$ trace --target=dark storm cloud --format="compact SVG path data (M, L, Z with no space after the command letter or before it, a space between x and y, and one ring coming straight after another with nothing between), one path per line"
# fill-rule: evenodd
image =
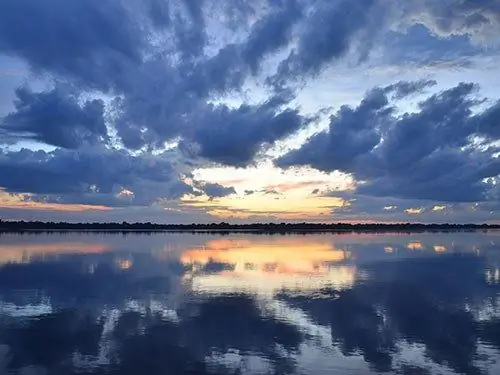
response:
M299 165L310 165L322 171L349 170L356 159L373 149L380 141L381 135L378 127L385 125L385 121L389 118L392 110L388 105L389 103L386 95L383 90L377 89L368 93L357 108L352 108L344 105L330 120L330 131L317 134L311 138L300 148L280 158L277 162L278 166Z
M482 114L478 115L475 119L475 123L480 133L487 135L493 138L500 138L500 128L499 124L500 114L500 101L496 101L496 103L485 110Z
M140 156L133 156L122 150L108 149L100 146L84 148L77 151L58 149L52 152L23 150L16 152L0 152L0 185L11 193L26 193L37 194L31 199L51 202L120 205L137 205L154 203L160 198L176 198L193 190L179 179L179 173L175 167L175 158L167 153L159 156L144 155ZM123 193L123 188L132 193Z
M182 51L183 57L188 59L194 57L200 56L207 42L207 36L205 30L205 17L203 11L204 0L182 0L181 5L186 9L186 16L183 17L181 14L177 14L172 18L175 25L176 46L179 51Z
M52 0L41 2L26 0L7 0L0 3L0 51L9 54L21 57L30 64L34 70L74 78L83 84L105 89L110 87L113 79L120 73L124 60L139 61L142 49L145 42L139 25L132 18L120 1L111 0L107 1L93 0L86 1L70 0Z
M85 2L52 0L40 4L24 0L3 2L0 6L0 51L23 58L37 71L70 81L83 91L95 89L118 96L112 108L116 115L113 124L126 147L136 149L146 146L153 148L160 147L166 140L191 137L191 142L210 131L211 124L200 125L199 114L205 116L208 100L240 91L249 76L258 72L264 60L280 49L290 46L295 25L300 24L297 30L297 45L280 66L277 77L286 80L317 73L329 62L344 55L354 44L363 55L370 49L375 37L390 23L394 10L384 2L372 0L362 3L349 1L289 2L271 1L251 5L243 1L220 4L212 1L177 0L172 2L152 0L143 3L114 0ZM210 44L211 54L204 56L210 41L209 20L235 18L242 20L239 30L244 37L249 18L257 17L246 36L236 43ZM419 15L428 8L415 6L404 9ZM267 144L270 133L257 135ZM276 131L271 143L284 134ZM258 125L259 117L253 134L263 130ZM199 128L199 134L192 134L191 127ZM31 14L30 23L25 20L24 14ZM467 13L471 7L463 5L462 10ZM251 126L252 119L247 118L246 125Z
M387 97L387 89L374 89L368 93L357 108L344 106L331 119L329 131L320 133L309 139L302 147L287 154L277 161L278 166L308 165L323 171L339 170L353 174L359 180L366 181L356 189L361 194L444 201L481 201L491 197L490 191L494 185L483 181L487 178L496 178L500 172L500 160L494 156L499 150L498 146L486 145L499 139L491 125L496 117L498 103L475 115L474 110L483 102L472 96L478 87L467 83L461 83L455 87L436 94L419 103L418 112L399 115L395 114ZM482 148L471 143L473 137L484 137ZM398 83L399 87L407 87Z
M311 120L300 115L297 109L281 109L282 106L287 104L289 99L277 95L264 103L257 105L242 105L236 109L232 109L225 105L213 106L208 106L206 111L201 111L196 121L193 134L189 137L185 137L184 143L192 142L195 146L197 156L211 160L226 165L242 167L251 163L263 145L272 145L275 141L295 132Z
M236 109L230 109L224 105L208 105L209 98L239 92L250 74L257 74L264 59L272 53L288 44L292 26L301 18L300 10L296 2L288 2L282 6L273 6L271 12L263 17L252 27L246 40L237 44L227 44L210 57L194 62L184 59L174 66L162 56L153 58L145 62L127 84L124 97L115 103L116 109L120 113L116 125L118 133L126 147L137 149L147 145L154 147L169 139L180 137L187 143L200 143L201 152L199 156L209 158L215 161L233 165L243 162L248 163L264 143L272 143L289 133L283 130L283 121L290 121L290 131L296 130L302 121L295 110L278 110L283 106L288 104L292 97L281 92L263 102L261 107L244 105ZM218 154L222 144L228 141L229 132L234 131L235 121L243 121L246 134L252 133L247 140L238 144L238 149L235 155ZM207 135L216 143L210 146L206 139ZM265 113L269 114L269 119L261 118ZM219 131L223 131L222 138L216 136ZM272 118L270 111L274 111L276 118ZM240 151L246 155L237 155Z
M7 115L0 123L0 127L7 135L34 140L51 145L70 149L77 148L85 142L94 144L107 139L107 131L104 120L104 103L100 100L90 100L81 105L77 102L77 98L69 96L63 91L57 88L51 91L36 93L25 87L16 90L15 111Z
M469 58L476 54L484 52L484 48L472 45L480 41L486 41L497 38L500 30L500 4L495 0L455 0L439 1L435 0L398 2L394 1L370 0L361 2L336 0L338 1L319 1L309 4L308 11L309 15L303 24L296 44L287 58L281 62L277 74L271 81L278 84L283 84L290 80L301 79L310 75L316 75L333 61L343 57L349 52L354 52L358 62L367 59L374 46L384 46L388 59L396 59L397 63L416 62L429 65L438 62L459 59L462 55Z
M68 82L74 91L68 94L58 89L35 93L24 87L17 91L16 110L7 116L3 123L7 136L32 139L67 149L108 141L101 100L78 104L78 94L94 89L107 93L118 94L110 106L112 121L118 136L125 146L132 149L161 147L165 141L180 138L200 152L193 155L225 164L243 165L251 162L261 147L295 131L305 122L296 110L283 108L290 101L277 96L255 106L244 105L234 110L224 105L213 105L206 103L212 96L240 90L250 70L256 71L264 58L287 43L290 29L301 13L296 4L273 4L272 11L251 28L248 41L225 45L211 57L200 56L206 43L206 23L203 3L189 0L175 4L152 0L143 8L132 2L127 5L117 0L81 2L52 0L46 3L18 2L3 2L0 6L0 51L26 59L33 70ZM172 166L157 157L148 156L149 162L161 164L161 170L142 171L143 158L105 147L94 147L90 153L86 150L76 153L57 150L50 154L22 152L3 154L1 184L7 191L40 194L33 199L109 204L115 205L150 202L159 197L176 197L191 189L184 184L176 183L173 187L161 188L160 183L173 181ZM171 45L167 38L163 47L153 47L155 31L160 38L173 35L176 45ZM115 198L121 187L131 191L134 195ZM236 13L246 8L234 3L227 11ZM231 191L211 189L213 194L220 195ZM32 14L30 23L25 22L24 14ZM139 26L139 18L146 22ZM276 31L276 40L270 33ZM96 190L89 193L89 186Z
M267 17L256 22L252 29L247 42L243 50L243 57L245 61L250 67L253 74L257 74L260 66L261 61L265 55L289 44L291 36L291 31L294 24L304 15L297 0L287 0L285 6L281 7L274 11Z
M236 108L231 108L224 104L208 104L207 100L211 92L224 92L238 89L243 84L242 65L232 65L239 53L235 47L226 47L204 64L198 64L183 77L182 71L166 68L161 60L147 62L137 79L137 84L133 85L133 93L116 102L116 110L120 113L116 125L118 133L127 148L137 149L147 145L154 148L162 145L166 140L180 137L184 144L195 144L199 146L198 153L194 155L229 165L249 164L263 145L273 143L277 140L294 132L309 120L302 117L295 108L285 108L294 97L286 91L277 94L262 103L253 105L244 104Z
M147 12L154 26L161 29L169 26L171 22L171 13L170 4L168 1L160 0L150 0L147 5Z

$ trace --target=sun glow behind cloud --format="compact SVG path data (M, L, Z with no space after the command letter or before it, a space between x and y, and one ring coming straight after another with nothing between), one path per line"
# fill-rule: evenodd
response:
M286 220L321 220L326 221L334 208L343 207L345 199L339 197L319 196L313 192L341 191L354 189L355 183L351 176L338 172L327 174L305 168L284 171L277 168L267 162L257 167L241 168L225 168L219 167L200 169L194 172L195 179L234 187L237 193L225 197L212 199L202 196L198 197L186 196L182 199L182 205L190 207L206 208L208 213L218 218L239 218L244 219L255 216L263 216Z
M193 172L195 179L205 181L234 186L238 193L244 193L245 190L258 190L274 186L281 187L286 191L302 188L310 193L314 188L344 190L348 190L353 188L355 183L351 175L339 172L334 172L329 174L320 172L309 168L300 168L283 170L273 166L271 162L265 161L256 166L244 168L221 167L203 168L198 169Z
M65 220L144 220L193 222L219 219L384 222L492 222L498 209L498 135L493 126L498 120L499 52L498 8L494 1L470 2L451 0L448 8L440 6L438 1L374 1L361 7L354 1L259 1L195 1L186 6L184 0L158 1L160 12L150 12L149 3L121 1L82 1L76 8L64 2L12 2L0 16L4 28L0 32L0 150L0 186L13 195L0 198L0 216L22 219ZM29 25L14 22L28 12L31 16ZM181 176L193 176L193 184L186 184ZM474 212L462 206L479 202ZM340 30L337 21L345 21Z
M342 198L293 196L293 195L279 197L274 195L258 193L243 198L238 196L231 196L209 200L204 197L184 199L182 204L188 207L204 208L211 215L221 219L228 218L239 218L244 219L256 216L274 217L278 219L289 220L309 220L320 219L325 214L324 221L328 220L325 216L330 214L333 208L338 207L342 207L344 201Z

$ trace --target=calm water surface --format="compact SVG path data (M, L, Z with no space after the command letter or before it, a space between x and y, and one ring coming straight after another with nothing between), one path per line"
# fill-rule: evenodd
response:
M500 374L500 232L439 234L257 235L152 234L148 235L74 234L0 235L0 374L373 374Z

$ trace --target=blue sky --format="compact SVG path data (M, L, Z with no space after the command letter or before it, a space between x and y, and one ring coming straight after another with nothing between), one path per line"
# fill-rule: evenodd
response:
M498 222L500 209L500 77L498 63L500 40L500 2L493 0L286 0L148 0L144 1L106 0L5 0L0 5L0 215L3 219L89 221L211 222L294 221L331 222L343 221Z

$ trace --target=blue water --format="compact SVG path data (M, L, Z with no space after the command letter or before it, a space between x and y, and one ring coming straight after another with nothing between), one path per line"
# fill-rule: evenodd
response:
M72 234L0 235L0 374L276 374L500 374L500 232L435 234L257 235L154 234L148 235Z

